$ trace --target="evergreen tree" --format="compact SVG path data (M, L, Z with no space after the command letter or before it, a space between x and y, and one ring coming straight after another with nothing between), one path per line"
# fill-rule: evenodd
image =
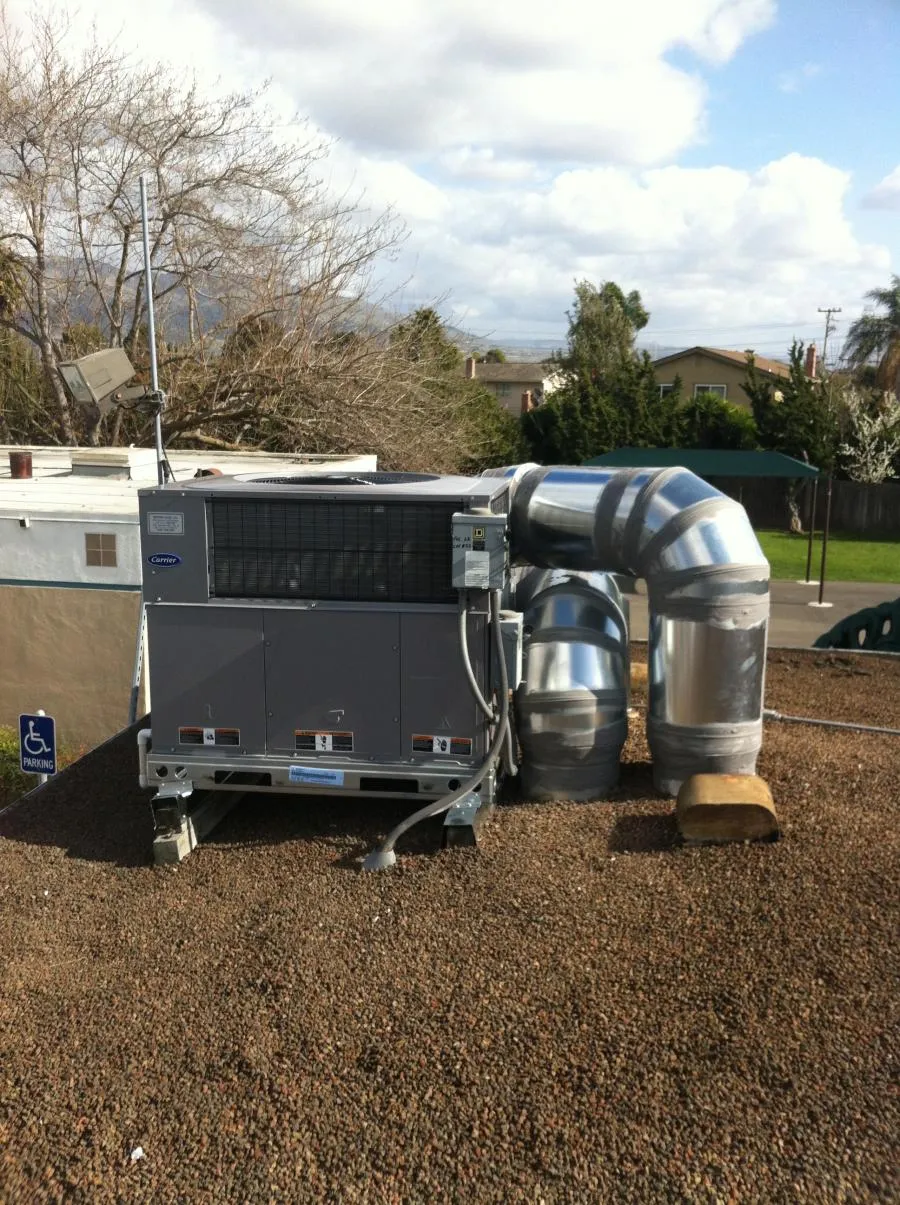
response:
M760 445L763 449L782 452L797 459L806 459L820 469L830 470L834 464L838 433L838 425L823 382L806 376L804 364L805 349L803 344L795 340L790 353L790 372L788 378L774 382L762 376L756 368L752 354L748 356L747 377L742 387L750 400Z
M678 437L676 446L694 449L750 450L758 446L756 424L751 413L712 393L703 393L681 404L677 417Z
M679 393L661 396L650 357L634 348L636 334L650 319L636 290L627 295L613 282L605 282L599 289L585 280L576 285L574 309L569 313L568 348L554 359L564 383L545 404L522 418L523 433L533 458L544 463L578 463L620 446L656 447L670 444L677 433L676 415Z

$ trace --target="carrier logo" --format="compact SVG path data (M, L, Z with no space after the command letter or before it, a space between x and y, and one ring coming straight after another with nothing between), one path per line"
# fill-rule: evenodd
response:
M182 558L176 554L172 553L157 553L147 557L148 563L155 567L173 567L182 563Z

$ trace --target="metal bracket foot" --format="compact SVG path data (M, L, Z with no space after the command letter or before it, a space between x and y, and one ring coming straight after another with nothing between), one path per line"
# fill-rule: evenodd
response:
M156 865L170 865L182 862L197 846L225 817L243 796L244 792L202 792L189 813L183 803L192 791L192 784L172 784L165 796L162 789L153 802L156 832L153 843L153 857Z
M477 847L482 827L494 810L494 804L481 798L479 794L471 792L458 803L449 809L444 820L443 833L443 847Z

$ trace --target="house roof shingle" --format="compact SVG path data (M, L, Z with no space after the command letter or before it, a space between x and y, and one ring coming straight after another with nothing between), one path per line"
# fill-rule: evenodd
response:
M653 362L655 368L669 364L689 355L699 354L742 367L746 366L747 355L746 351L738 351L697 346L658 359ZM764 357L754 356L755 364L759 371L775 376L787 378L790 372L789 366L782 362Z
M527 362L475 363L475 380L491 383L528 383L542 380L549 375L549 365L541 362L531 361Z

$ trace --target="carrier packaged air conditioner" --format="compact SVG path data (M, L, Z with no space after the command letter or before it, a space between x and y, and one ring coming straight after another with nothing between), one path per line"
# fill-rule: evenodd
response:
M140 499L144 595L147 611L152 720L144 770L149 784L184 796L186 789L231 789L438 798L460 785L487 757L491 726L478 698L489 701L500 678L491 657L490 592L505 590L508 574L506 519L509 486L502 480L377 472L359 475L210 478L143 490ZM507 622L510 668L520 664L520 624ZM485 800L493 796L496 776L492 769L480 789Z

